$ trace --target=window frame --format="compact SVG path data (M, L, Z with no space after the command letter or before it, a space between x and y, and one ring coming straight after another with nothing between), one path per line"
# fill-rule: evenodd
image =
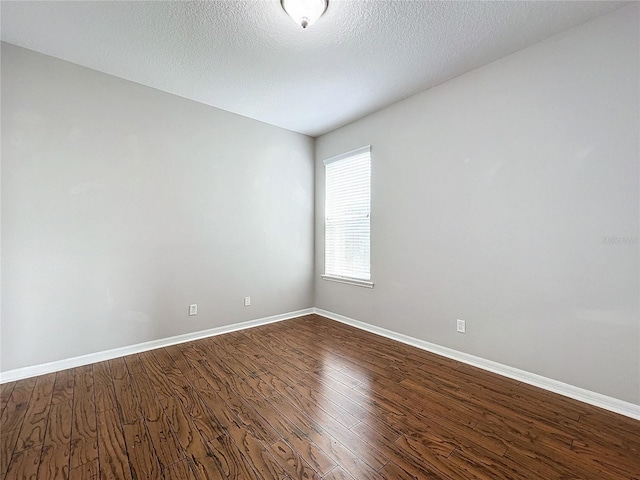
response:
M323 160L325 168L325 186L324 199L325 203L323 224L324 228L323 236L324 248L324 252L323 256L325 273L321 274L321 278L325 280L362 287L373 288L374 284L372 280L371 269L371 185L372 169L371 146L369 145ZM369 247L369 279L351 277L326 273L327 259L327 211L326 207L327 203L327 165L337 162L347 160L366 153L368 155L369 163L369 233L368 237Z

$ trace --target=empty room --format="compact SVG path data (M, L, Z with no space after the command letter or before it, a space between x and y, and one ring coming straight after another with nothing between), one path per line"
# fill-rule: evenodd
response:
M1 38L0 480L278 479L283 480L531 479L640 480L640 1L412 1L392 0L0 1Z

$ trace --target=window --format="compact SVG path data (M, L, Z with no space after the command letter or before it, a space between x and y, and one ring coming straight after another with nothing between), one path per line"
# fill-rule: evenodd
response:
M370 271L370 209L371 187L371 168L370 145L357 150L325 160L326 179L325 186L325 273L322 278L361 286L372 287Z

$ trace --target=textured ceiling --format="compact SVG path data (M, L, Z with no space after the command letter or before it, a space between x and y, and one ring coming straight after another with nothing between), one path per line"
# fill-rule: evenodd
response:
M623 6L630 2L546 1L330 1L326 14L307 30L302 30L283 11L278 0L222 1L1 1L1 40L297 132L317 136L387 105L507 55L557 33Z

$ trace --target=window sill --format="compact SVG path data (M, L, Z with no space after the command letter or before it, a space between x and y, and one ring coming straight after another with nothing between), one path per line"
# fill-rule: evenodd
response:
M321 275L321 278L324 280L330 281L347 284L357 286L368 288L373 288L374 284L373 282L362 280L353 279L341 277L337 277L326 275Z

